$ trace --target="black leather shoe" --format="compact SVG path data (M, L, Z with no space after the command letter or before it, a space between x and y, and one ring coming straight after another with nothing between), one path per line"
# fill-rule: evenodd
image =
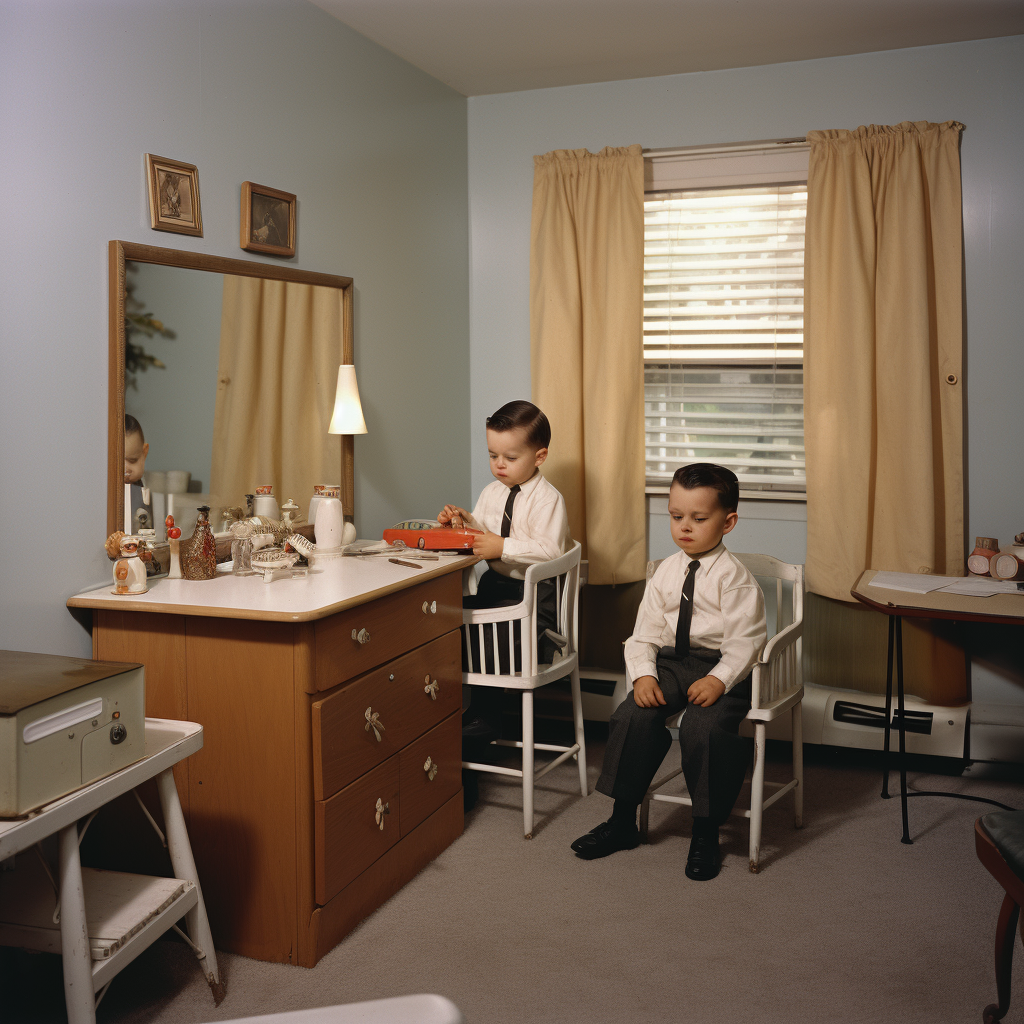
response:
M500 729L496 723L484 716L478 715L471 718L464 716L462 726L462 735L464 739L488 743L500 736Z
M719 845L718 832L717 828L712 831L699 831L695 830L691 840L685 870L686 876L693 880L711 880L719 874Z
M634 849L641 843L640 835L635 826L623 825L610 820L601 824L573 842L570 848L582 859L595 859L607 856L617 851Z

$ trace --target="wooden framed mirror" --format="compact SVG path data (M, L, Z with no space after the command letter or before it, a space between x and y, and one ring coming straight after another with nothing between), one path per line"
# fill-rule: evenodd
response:
M208 490L227 472L218 466L218 436L225 434L252 449L267 441L260 428L265 421L278 448L273 466L290 466L311 437L324 444L322 483L340 482L345 515L353 516L353 436L327 434L338 364L353 362L353 282L351 278L115 240L109 243L108 535L124 526L126 387L145 379L153 433L149 467L179 458L171 440L187 436L197 451L205 445L203 425L216 424L209 436L210 462L203 462ZM237 375L236 392L258 403L255 428L238 428L239 418L226 417L224 395ZM150 352L152 332L175 339L178 321L188 321L191 350L184 342L174 350L174 372ZM272 482L281 502L292 496L304 515L311 493L284 493L285 488L300 489L296 483L246 478L245 489ZM261 340L259 349L249 357L248 341L255 323L261 331L268 322L278 331L271 346ZM130 298L128 277L145 276L147 288L172 308L162 308L147 295ZM301 382L303 372L309 379L310 345L316 343L316 388L306 388ZM133 337L143 352L142 373L133 348L134 373L126 369L127 344ZM280 394L291 391L291 406L274 408L275 380ZM253 311L251 293L265 288L273 294ZM238 484L230 488L230 503L245 502ZM260 469L262 476L278 475L274 469ZM226 345L234 362L225 363ZM143 337L135 337L141 322Z

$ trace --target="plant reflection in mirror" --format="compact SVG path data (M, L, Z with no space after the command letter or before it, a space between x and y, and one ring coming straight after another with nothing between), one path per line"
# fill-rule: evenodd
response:
M162 369L167 367L160 359L148 353L142 345L132 341L134 335L142 334L149 338L157 335L173 340L176 336L174 331L168 328L150 312L145 311L145 305L133 295L137 283L130 277L138 269L136 264L126 260L125 267L125 387L137 388L136 374L145 371L151 366Z

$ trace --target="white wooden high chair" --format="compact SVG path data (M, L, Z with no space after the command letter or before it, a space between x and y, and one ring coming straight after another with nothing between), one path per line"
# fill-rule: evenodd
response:
M763 811L793 790L795 827L802 827L803 799L803 764L801 704L803 692L800 655L803 611L804 567L783 562L771 556L756 554L734 554L765 588L762 581L775 580L776 630L767 642L752 672L752 706L746 717L754 729L755 750L749 809L737 808L732 814L750 819L749 864L751 873L758 872ZM766 724L788 711L792 718L793 777L785 783L765 782ZM682 773L681 767L652 783L641 805L639 826L642 837L647 838L650 804L652 800L679 804L692 805L689 795L662 794L659 789ZM648 562L647 581L651 579L660 561ZM669 718L666 723L671 729L678 726L681 713ZM792 583L790 601L785 601L784 580ZM767 799L763 796L766 787L775 791ZM627 674L627 686L632 689L632 681Z
M469 664L474 664L470 637L475 632L479 646L481 672L463 672L464 685L497 687L519 690L522 694L522 737L520 741L496 739L494 745L522 748L522 768L515 769L489 764L463 761L463 768L523 778L523 818L525 839L532 839L534 812L534 782L572 756L577 760L582 796L588 793L583 718L577 649L581 543L575 542L571 550L557 559L529 566L526 571L523 601L516 606L463 610L464 645ZM569 746L535 743L534 738L534 691L567 676L571 676L571 686L575 742ZM554 629L546 631L559 649L551 664L538 663L537 614L537 585L544 580L554 581L556 617ZM509 675L499 672L499 623L507 623L507 636ZM515 669L514 624L518 622L521 641L521 670ZM535 768L535 750L557 752L558 756L539 768ZM485 658L485 637L489 631L494 658Z

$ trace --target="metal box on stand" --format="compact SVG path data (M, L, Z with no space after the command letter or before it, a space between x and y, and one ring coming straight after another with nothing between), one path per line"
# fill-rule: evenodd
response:
M0 817L17 817L140 760L145 754L145 708L144 666L20 652L0 651Z

